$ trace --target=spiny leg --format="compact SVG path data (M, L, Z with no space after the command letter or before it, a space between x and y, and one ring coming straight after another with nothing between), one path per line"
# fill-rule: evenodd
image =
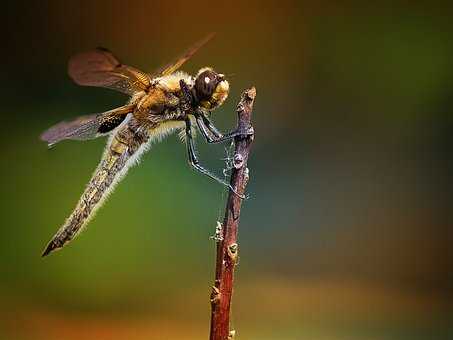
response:
M202 112L197 111L195 114L197 124L200 130L208 143L220 143L231 140L236 137L244 137L248 136L253 135L253 128L250 128L244 131L239 129L230 132L223 135L215 126L206 115Z
M190 119L186 119L185 124L186 122L186 135L187 149L189 161L190 165L203 174L211 178L224 185L229 187L229 184L223 180L217 177L208 170L199 164L199 161L195 151L195 144L192 133L192 125Z
M214 141L219 139L223 137L222 133L220 131L216 129L212 123L210 127L209 127L205 124L203 120L204 114L202 113L196 113L195 117L196 117L197 126L205 138L208 143L213 143Z
M248 136L254 133L252 131L246 131L236 130L228 133L224 135L220 132L210 120L206 116L206 114L199 109L197 109L194 114L196 118L197 125L208 143L219 143L223 142L228 141L238 136ZM183 112L189 112L193 104L193 95L191 90L185 81L182 78L180 81L180 86L182 94L181 103Z
M192 125L190 119L185 119L186 127L186 139L188 156L190 165L196 170L214 180L227 187L234 193L239 197L243 199L245 196L239 194L230 184L219 178L201 165L200 166L199 161L196 155L195 149L195 145L192 133Z

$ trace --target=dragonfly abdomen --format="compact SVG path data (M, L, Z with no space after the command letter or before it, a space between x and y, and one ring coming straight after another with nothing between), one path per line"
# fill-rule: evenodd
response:
M47 255L51 252L62 247L80 233L83 228L94 215L95 211L100 207L105 199L141 153L145 150L149 136L147 135L136 133L130 123L121 128L116 134L112 136L108 143L102 159L73 212L51 240L43 253L43 257Z

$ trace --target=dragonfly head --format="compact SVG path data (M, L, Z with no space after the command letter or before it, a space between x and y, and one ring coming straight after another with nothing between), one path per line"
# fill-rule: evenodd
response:
M204 108L209 110L213 110L219 106L225 101L228 96L229 90L229 84L224 75L216 72L211 68L206 68L200 69L196 77L195 82L194 89L196 97L199 101L199 105Z

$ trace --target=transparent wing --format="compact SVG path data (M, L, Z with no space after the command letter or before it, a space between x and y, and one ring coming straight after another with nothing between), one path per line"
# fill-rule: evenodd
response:
M68 73L75 83L85 86L105 87L131 95L139 91L142 91L148 88L150 84L150 79L147 74L130 66L121 64L115 56L108 50L104 48L99 48L92 51L79 53L71 58L68 65Z
M199 41L192 46L187 50L178 58L171 63L168 64L152 73L152 78L160 76L165 76L173 73L177 70L187 61L203 46L210 40L214 37L215 33L211 33L203 39Z
M98 137L108 133L121 124L128 114L132 112L135 106L133 105L127 105L122 107L101 113L84 116L79 117L72 121L66 122L61 122L48 129L40 136L41 140L46 141L50 147L59 142L66 139L77 140L86 140Z

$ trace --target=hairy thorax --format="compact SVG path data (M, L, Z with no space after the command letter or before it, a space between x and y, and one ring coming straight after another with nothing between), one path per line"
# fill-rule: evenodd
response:
M135 103L136 107L129 125L135 127L142 132L146 128L148 136L152 139L160 139L176 130L184 129L186 114L181 108L181 96L180 79L184 80L190 86L194 85L191 77L185 73L181 72L176 72L175 74L155 79L148 90L131 99L131 103Z
M156 78L148 91L138 98L136 98L136 108L133 115L136 120L147 126L149 130L157 128L164 123L183 121L186 113L181 108L181 96L180 79L184 80L188 84L192 85L193 81L191 77L185 73L181 72L178 72L174 74L160 78Z

